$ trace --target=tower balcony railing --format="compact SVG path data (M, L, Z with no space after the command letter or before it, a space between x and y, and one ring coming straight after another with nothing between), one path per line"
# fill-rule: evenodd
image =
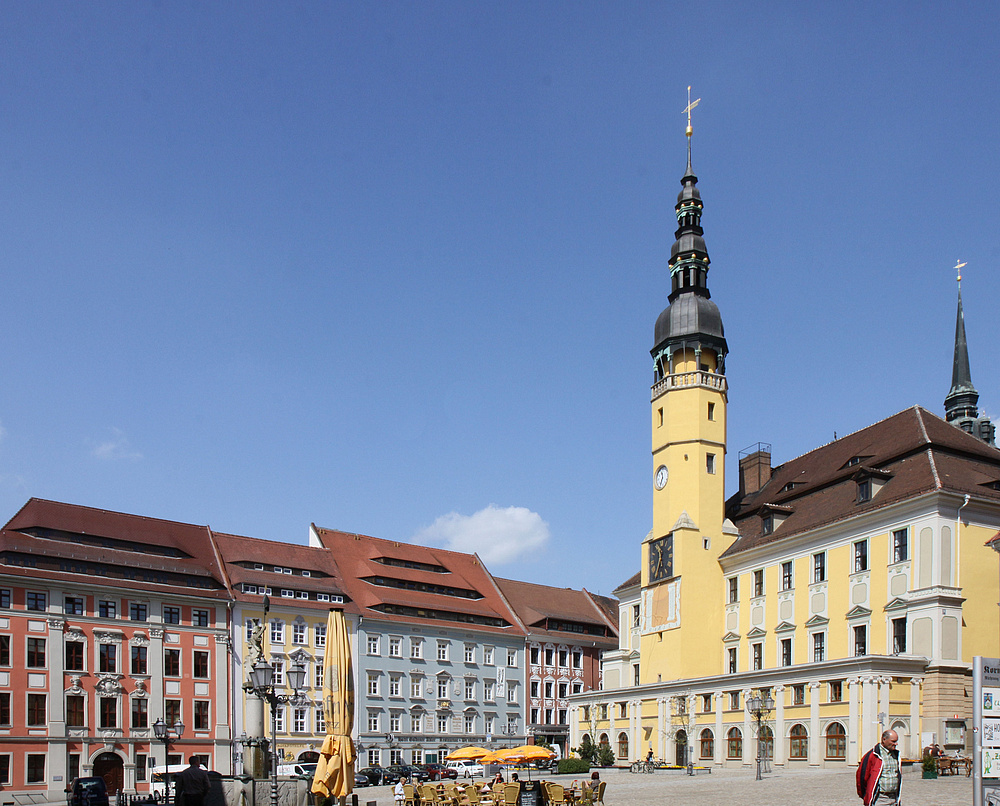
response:
M727 392L727 383L726 376L721 374L703 370L686 372L670 374L656 382L652 387L652 395L654 399L670 389L702 387Z

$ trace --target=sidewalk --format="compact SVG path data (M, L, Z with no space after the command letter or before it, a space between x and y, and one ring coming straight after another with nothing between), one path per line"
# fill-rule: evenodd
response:
M651 774L636 774L619 770L601 770L601 778L608 783L604 806L648 806L657 802L695 806L721 806L744 803L756 806L789 806L800 803L809 806L861 806L855 788L855 769L839 770L813 769L773 771L756 782L754 769L718 769L692 776L678 772L658 771ZM958 776L923 780L918 769L904 774L901 795L903 806L969 806L972 802L972 779ZM371 787L354 790L360 806L373 802L380 806L393 806L392 787ZM545 779L565 784L585 776L541 774Z

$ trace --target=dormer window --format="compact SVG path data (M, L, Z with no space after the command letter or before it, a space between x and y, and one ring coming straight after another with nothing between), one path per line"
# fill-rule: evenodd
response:
M863 458L859 456L855 456L847 461L846 467L850 467L855 466L860 464Z
M794 482L788 482L781 488L781 492L789 492L793 490L796 486Z
M761 529L762 535L770 535L795 511L790 507L785 505L768 503L761 506L759 513L761 520Z
M882 470L863 466L850 477L856 484L856 502L860 504L870 501L891 478L892 474Z

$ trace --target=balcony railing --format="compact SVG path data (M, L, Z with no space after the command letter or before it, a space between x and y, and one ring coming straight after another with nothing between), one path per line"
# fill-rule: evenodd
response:
M699 370L690 372L672 374L668 375L653 385L652 390L652 399L657 397L670 389L703 387L727 392L727 382L725 376L717 373Z

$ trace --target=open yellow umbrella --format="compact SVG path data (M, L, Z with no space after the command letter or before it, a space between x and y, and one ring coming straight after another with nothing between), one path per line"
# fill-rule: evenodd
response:
M511 757L518 757L526 761L547 760L554 758L556 754L547 748L535 745L523 745L509 750Z
M324 665L323 706L326 724L326 736L322 745L311 791L325 797L344 798L353 791L354 780L355 750L351 737L354 717L354 689L352 659L347 624L342 610L331 609L328 620Z
M474 746L468 746L457 749L446 756L446 760L476 760L484 756L488 755L491 751L485 748Z

